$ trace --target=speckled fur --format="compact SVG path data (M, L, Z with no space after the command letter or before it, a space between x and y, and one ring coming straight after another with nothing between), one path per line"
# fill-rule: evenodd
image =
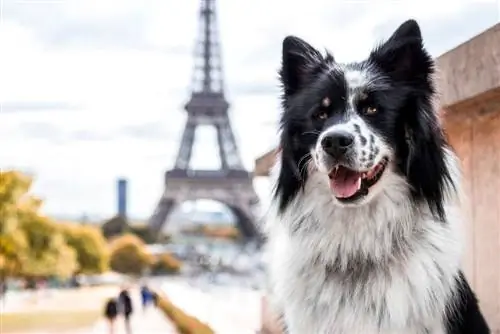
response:
M490 332L480 310L478 302L461 269L463 243L461 203L461 175L457 158L447 143L436 112L433 60L425 50L418 24L411 19L400 26L388 41L374 49L365 61L339 65L329 53L325 57L301 39L291 36L284 39L280 77L283 87L283 112L281 122L281 150L274 173L276 186L266 228L269 295L275 314L280 316L289 334L486 334ZM362 173L384 161L388 161L384 172L376 183L348 202L333 196L328 174L338 164ZM322 138L337 130L354 135L354 139L341 154L323 151Z
M425 207L415 208L409 196L405 180L391 172L387 171L381 182L382 192L366 206L354 208L341 208L335 205L326 178L319 172L315 172L308 180L304 190L282 215L270 214L268 227L269 243L270 282L274 304L283 312L289 332L293 334L311 333L326 334L369 334L373 333L444 334L443 317L446 306L454 289L454 278L459 269L461 254L461 224L457 203L458 198L453 196L447 199L446 210L450 223L442 224L434 220ZM449 167L459 176L454 156L449 152Z

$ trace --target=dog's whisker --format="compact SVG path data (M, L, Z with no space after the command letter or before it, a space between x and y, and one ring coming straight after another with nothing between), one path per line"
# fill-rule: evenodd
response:
M302 135L311 134L315 135L319 135L321 132L317 130L312 130L314 131L306 131L302 133Z
M301 176L304 176L310 163L312 162L312 159L310 159L306 161L300 169L299 172Z
M302 162L306 159L311 157L311 153L307 153L303 156L302 156L300 160L298 161L297 166L300 168Z

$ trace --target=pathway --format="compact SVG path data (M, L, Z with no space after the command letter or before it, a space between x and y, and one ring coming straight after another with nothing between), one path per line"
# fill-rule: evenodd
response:
M142 312L142 310L137 310L131 318L131 324L132 334L178 334L175 328L161 312L161 311L150 307L146 312ZM107 323L103 320L96 324L94 328L90 330L75 331L71 334L108 334L109 332ZM114 334L125 334L124 321L122 317L119 317L116 322Z
M188 314L196 317L201 321L208 324L217 334L253 334L260 330L261 324L261 293L253 290L235 287L210 287L206 292L200 289L192 286L185 282L175 281L165 281L161 286L162 290L169 299L178 307Z
M132 334L176 334L178 333L174 326L170 323L160 311L152 308L144 313L141 311L132 316L131 321L131 326ZM73 330L70 332L58 334L109 334L108 324L103 320L101 320L92 328L77 330ZM123 317L119 317L116 321L114 334L126 334ZM51 334L53 333L41 332L33 334Z
M142 309L139 292L135 289L131 289L131 295L133 302L134 312L131 318L131 324L132 334L177 334L175 327L161 311L152 306L144 312ZM102 319L90 327L59 334L108 334L109 330L108 325L104 319ZM77 299L78 303L74 303L68 308L73 309L88 309L89 305L87 299L93 299L79 295ZM8 311L27 311L26 302L24 302L24 308L22 302L13 299L8 307ZM118 317L116 321L114 334L126 334L124 326L124 321L122 317ZM118 289L116 288L106 292L108 297L113 294L117 293ZM103 299L95 298L92 306L95 306L95 301L99 299L99 309L102 308ZM30 304L30 309L43 306L43 303ZM59 308L63 305L68 305L68 301L57 301L60 303ZM34 334L53 334L42 330ZM5 306L1 306L0 310L5 311ZM51 301L49 306L56 308ZM26 299L23 295L23 298L19 297L20 300ZM92 293L86 292L92 296ZM58 293L54 293L56 296Z
M131 296L133 301L134 312L131 318L131 324L132 334L177 334L175 327L164 314L160 310L155 308L152 306L143 312L139 294L134 288L131 292ZM90 330L79 331L73 334L109 334L108 325L104 319L96 323L95 327ZM114 334L125 334L124 320L121 316L116 321Z

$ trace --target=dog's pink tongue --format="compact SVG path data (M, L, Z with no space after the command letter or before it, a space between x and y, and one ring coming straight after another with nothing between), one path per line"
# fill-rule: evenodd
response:
M330 186L332 191L336 197L341 198L347 198L352 196L360 189L361 185L361 176L359 173L340 167L339 170L330 174Z

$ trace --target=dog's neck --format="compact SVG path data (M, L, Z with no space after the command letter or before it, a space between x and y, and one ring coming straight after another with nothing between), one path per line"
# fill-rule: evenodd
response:
M319 259L325 263L335 263L340 256L343 260L342 265L347 265L347 259L365 257L375 261L393 257L395 249L403 245L406 250L408 241L420 242L422 237L437 233L449 233L445 230L457 231L457 237L462 239L460 222L463 215L460 211L462 197L461 184L461 176L458 160L453 152L446 150L446 163L455 184L445 196L445 210L449 216L447 220L453 222L453 226L435 220L426 204L416 202L410 193L410 189L404 177L394 171L391 165L377 185L380 191L367 196L372 196L365 204L353 207L341 207L332 196L327 177L323 173L310 169L302 189L280 214L273 204L267 229L283 229L293 243L302 249L309 249L311 257L315 257L311 250L321 254ZM276 180L282 166L279 162L274 166L272 176Z
M319 173L311 173L306 182L304 188L282 214L281 221L289 231L292 240L297 243L299 247L308 247L308 245L319 245L314 247L317 251L318 260L326 264L341 268L345 268L353 261L365 260L369 262L383 263L397 256L404 256L403 251L407 251L410 243L424 233L425 226L420 224L417 220L422 218L422 210L414 205L412 201L406 185L403 179L395 174L389 174L383 181L382 189L389 189L379 193L364 205L353 207L342 207L335 203L325 177Z
M269 217L269 253L271 284L275 295L277 308L287 308L288 303L301 311L294 314L292 308L290 317L303 317L306 329L315 328L316 332L325 332L325 328L336 326L342 333L347 328L357 328L356 333L366 333L363 326L370 328L420 328L407 333L416 333L437 321L438 333L443 333L438 318L452 292L462 253L461 208L448 196L449 202L445 206L447 221L443 222L435 219L426 205L414 201L403 178L392 172L385 175L380 184L382 190L366 203L355 207L342 207L335 203L328 184L328 178L318 173L309 175L303 189L282 213ZM297 332L304 332L297 326ZM364 292L360 294L361 286Z

